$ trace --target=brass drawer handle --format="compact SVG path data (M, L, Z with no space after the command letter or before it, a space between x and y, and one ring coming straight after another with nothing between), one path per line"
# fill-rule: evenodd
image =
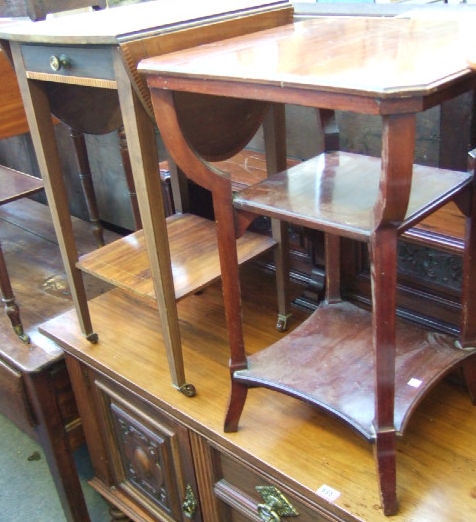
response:
M60 70L62 68L69 68L70 64L70 60L69 59L66 55L62 54L58 56L52 55L50 58L50 66L52 70L56 72Z
M265 503L257 505L257 511L260 518L263 522L280 522L282 517L298 517L299 514L289 501L284 496L278 489L273 486L258 486L255 488L262 497Z
M186 486L185 498L182 504L182 509L183 513L186 518L192 519L196 512L198 504L196 498L190 485Z

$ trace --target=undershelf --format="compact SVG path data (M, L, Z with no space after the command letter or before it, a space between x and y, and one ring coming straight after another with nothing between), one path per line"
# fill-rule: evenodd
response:
M178 300L207 286L221 277L215 222L190 214L176 214L166 219L176 299ZM149 263L143 230L140 230L83 256L76 265L83 271L139 296L155 300L155 293L150 271ZM248 231L237 242L239 265L273 247L277 243L270 237Z
M372 322L371 313L347 302L328 305L322 304L305 322L284 338L265 349L248 357L248 369L234 372L234 380L252 386L261 386L288 394L329 412L347 423L368 440L373 441L376 435L373 426L375 397L374 388L374 351L372 347ZM462 350L456 346L454 337L430 331L409 323L397 320L395 401L394 424L398 435L402 435L411 414L428 390L447 373L475 353L475 349Z

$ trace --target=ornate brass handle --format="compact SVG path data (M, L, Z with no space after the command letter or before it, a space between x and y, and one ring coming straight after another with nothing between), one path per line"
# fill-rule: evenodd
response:
M67 56L63 54L57 56L54 55L50 57L50 66L52 70L56 72L60 70L62 68L69 68L70 64L70 62Z
M298 517L299 514L292 505L276 487L272 486L258 486L255 488L260 494L265 502L257 505L257 511L260 518L263 522L280 522L282 517Z
M192 489L190 485L186 486L185 498L182 504L182 509L183 513L186 518L192 519L196 512L198 504Z

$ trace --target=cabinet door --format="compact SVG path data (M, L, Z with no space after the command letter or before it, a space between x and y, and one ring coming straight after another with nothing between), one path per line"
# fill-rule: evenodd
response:
M188 430L164 413L114 383L99 379L96 382L102 416L101 423L108 439L110 466L116 487L155 520L178 521L192 520L198 522L202 520L199 507Z

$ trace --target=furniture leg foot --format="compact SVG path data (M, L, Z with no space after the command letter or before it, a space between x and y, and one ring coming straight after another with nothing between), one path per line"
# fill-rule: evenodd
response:
M23 342L27 344L30 343L30 339L29 335L25 333L22 325L21 324L19 325L13 326L13 329L15 333Z
M385 430L377 433L375 448L375 456L380 494L384 515L388 516L397 514L398 508L398 504L396 492L396 435L395 430Z
M23 342L28 343L30 338L24 332L20 316L20 310L15 300L6 265L2 250L0 244L0 291L1 299L4 304L6 313L11 323L13 329L15 333Z
M291 315L291 314L284 315L282 314L278 314L277 322L276 327L277 331L282 332L286 331L288 327L288 320L290 319Z
M243 410L247 395L248 387L232 380L231 394L224 424L224 432L234 432L238 431L238 424Z
M93 344L97 344L98 340L98 334L94 332L93 333L86 335L86 339Z
M179 387L178 390L183 394L188 397L194 397L196 394L196 389L194 385L189 383L185 383L185 384Z

